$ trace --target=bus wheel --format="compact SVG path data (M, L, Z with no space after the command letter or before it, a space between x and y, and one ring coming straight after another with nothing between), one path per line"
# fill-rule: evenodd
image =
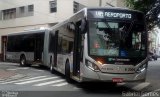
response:
M70 82L71 84L72 80L70 77L70 65L68 61L67 61L65 65L65 74L66 80L69 84Z
M53 75L54 73L54 69L52 63L50 66L50 71Z
M54 69L52 63L52 55L50 58L50 72L53 74L54 73Z
M117 83L115 82L108 82L108 85L112 87L117 85Z
M26 59L24 55L23 54L20 58L20 66L25 66L26 64Z

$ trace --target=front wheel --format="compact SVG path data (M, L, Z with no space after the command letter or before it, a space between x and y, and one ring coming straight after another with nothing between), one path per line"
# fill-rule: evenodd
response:
M54 72L54 69L52 63L52 57L50 57L50 71L53 75Z
M53 75L54 73L55 72L52 64L50 64L50 71Z
M21 56L20 59L20 66L26 66L26 60L25 56Z

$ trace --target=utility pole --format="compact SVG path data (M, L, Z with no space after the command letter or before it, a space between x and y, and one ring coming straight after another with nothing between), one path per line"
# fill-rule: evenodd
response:
M99 7L103 6L102 5L102 0L99 0Z
M115 7L115 6L107 2L106 1L106 5L110 6L111 7Z

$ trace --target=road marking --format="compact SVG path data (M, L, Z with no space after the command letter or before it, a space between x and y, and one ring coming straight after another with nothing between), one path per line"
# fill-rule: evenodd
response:
M77 87L73 87L74 90L79 90L83 88Z
M138 90L137 91L141 90L146 87L150 85L150 83L147 82L141 83L131 88L134 90Z
M155 92L160 91L160 89L154 90L157 91Z
M40 71L41 72L45 70L33 70L36 71Z
M62 82L66 80L60 79L62 80L58 80L47 82L34 85L35 86L42 86L55 83Z
M0 83L1 84L5 84L18 82L24 81L33 80L35 79L47 77L48 76L39 76L37 77L29 78L18 80L6 82Z
M69 84L66 82L62 83L53 85L51 86L63 86Z
M5 70L18 70L23 69L21 70L30 69L27 67L25 68L20 68L8 69Z
M14 83L20 85L25 84L37 82L41 81L45 81L46 80L58 78L59 77L52 77L48 78L40 79L28 81L18 83Z

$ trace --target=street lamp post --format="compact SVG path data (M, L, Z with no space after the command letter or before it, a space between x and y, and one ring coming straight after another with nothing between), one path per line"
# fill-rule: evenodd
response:
M102 5L102 0L99 0L99 7L103 6Z
M106 1L106 5L110 6L111 7L115 7L115 6L107 2Z

